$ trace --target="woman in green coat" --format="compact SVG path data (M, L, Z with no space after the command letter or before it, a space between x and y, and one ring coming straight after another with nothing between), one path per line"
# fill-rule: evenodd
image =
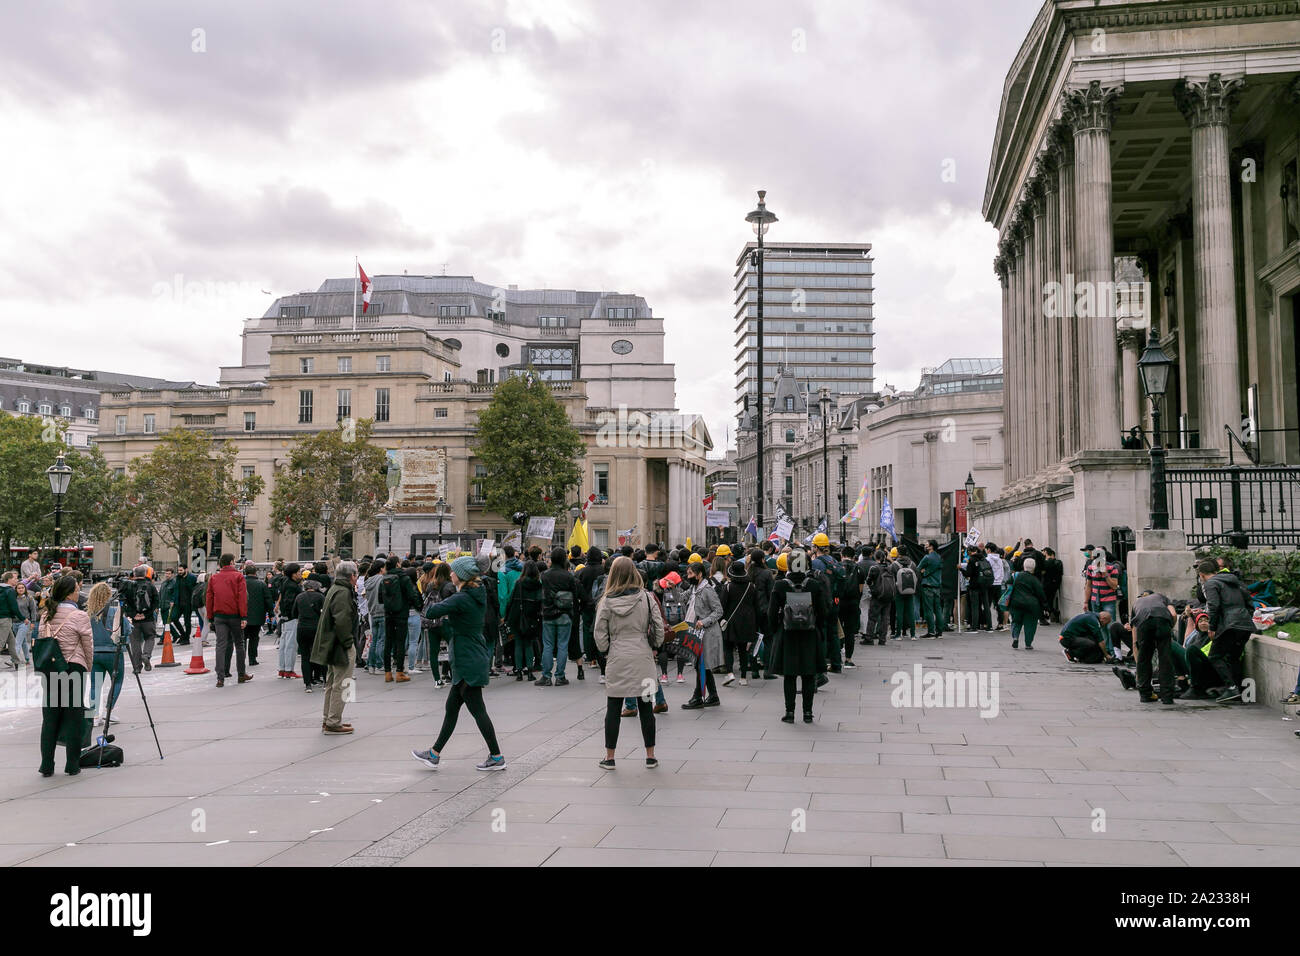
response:
M481 771L504 770L506 765L497 742L494 729L483 700L483 688L488 685L491 651L483 635L483 625L486 608L485 591L479 579L480 571L474 557L462 556L451 563L451 580L457 589L455 594L428 607L423 615L429 623L440 622L448 645L452 687L448 696L443 724L436 742L428 751L411 751L414 757L431 769L438 770L441 751L454 731L462 705L468 708L489 748L489 757L475 768Z
M1012 621L1012 648L1018 648L1020 634L1023 628L1026 650L1033 650L1033 641L1040 618L1047 606L1046 596L1042 586L1035 574L1036 562L1032 557L1024 560L1023 570L1013 573L1007 585L1011 590L1008 606Z

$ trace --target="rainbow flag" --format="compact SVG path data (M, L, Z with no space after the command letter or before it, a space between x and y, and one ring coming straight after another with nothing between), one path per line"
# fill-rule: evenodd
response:
M865 511L867 502L868 492L868 476L864 475L864 479L860 491L852 508L841 519L842 523L856 522L861 519Z

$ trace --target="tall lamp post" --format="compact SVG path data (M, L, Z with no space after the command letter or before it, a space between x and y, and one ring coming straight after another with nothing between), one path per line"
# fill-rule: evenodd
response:
M847 470L847 453L841 445L840 473L839 482L840 487L839 498L839 508L841 515L841 531L840 540L842 544L847 544L847 532L844 517L847 512L846 490Z
M1160 401L1166 393L1172 361L1159 345L1155 328L1151 327L1149 334L1148 344L1138 362L1138 367L1144 391L1151 402L1153 440L1150 448L1151 470L1150 480L1151 490L1151 526L1153 530L1168 530L1169 522L1165 476L1165 460L1166 454L1161 435Z
M971 515L971 507L975 490L975 482L972 474L969 470L964 486L967 495L966 500L967 528L966 530L968 534L972 526Z
M764 405L764 291L763 283L764 269L764 237L770 225L778 220L774 214L767 210L765 202L766 190L758 190L758 206L746 216L746 221L750 223L757 238L757 249L750 255L750 261L757 269L757 408L756 419L757 441L757 490L756 527L762 529L764 521L765 489L765 471L764 450L765 438Z
M392 532L395 513L394 509L390 506L385 508L383 513L387 523L387 546L385 550L385 554L391 556L392 552Z
M265 538L264 546L267 563L271 560L271 551L272 543L270 538Z
M328 527L329 521L332 516L332 508L327 501L321 508L321 518L323 530L323 554L328 558L329 551L328 548Z
M439 497L436 504L437 508L436 516L438 520L438 530L439 546L443 545L444 529L445 509L446 503L444 497Z
M819 390L819 403L822 419L821 423L823 435L823 489L822 501L824 514L829 512L829 498L828 445L830 393L829 387L823 386Z
M245 542L246 540L246 521L252 503L245 499L240 499L237 506L241 521L240 526L240 552L239 550L241 564L247 558Z
M72 473L72 469L66 464L64 455L60 454L57 458L55 464L45 469L55 501L55 509L54 546L57 552L61 544L61 523L63 498L67 491ZM62 560L61 554L58 560Z

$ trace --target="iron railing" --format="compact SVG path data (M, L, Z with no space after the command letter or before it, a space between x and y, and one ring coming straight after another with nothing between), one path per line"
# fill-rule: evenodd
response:
M1166 480L1170 527L1186 532L1188 545L1194 548L1219 543L1241 548L1255 546L1300 547L1300 468L1281 466L1254 467L1232 465L1218 468L1167 469Z

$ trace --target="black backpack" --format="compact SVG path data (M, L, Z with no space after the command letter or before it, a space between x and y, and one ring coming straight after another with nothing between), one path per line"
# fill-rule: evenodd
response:
M994 585L994 574L990 562L985 558L980 558L977 565L978 585L981 589L991 589Z
M596 578L593 583L591 591L591 600L593 605L597 604L603 595L607 576L605 573L600 573Z
M782 611L783 630L788 631L800 631L815 630L816 626L815 612L812 601L812 596L805 583L796 586L787 593L785 606Z
M402 572L385 574L380 585L379 599L387 614L399 614L406 609L406 603L398 576Z

